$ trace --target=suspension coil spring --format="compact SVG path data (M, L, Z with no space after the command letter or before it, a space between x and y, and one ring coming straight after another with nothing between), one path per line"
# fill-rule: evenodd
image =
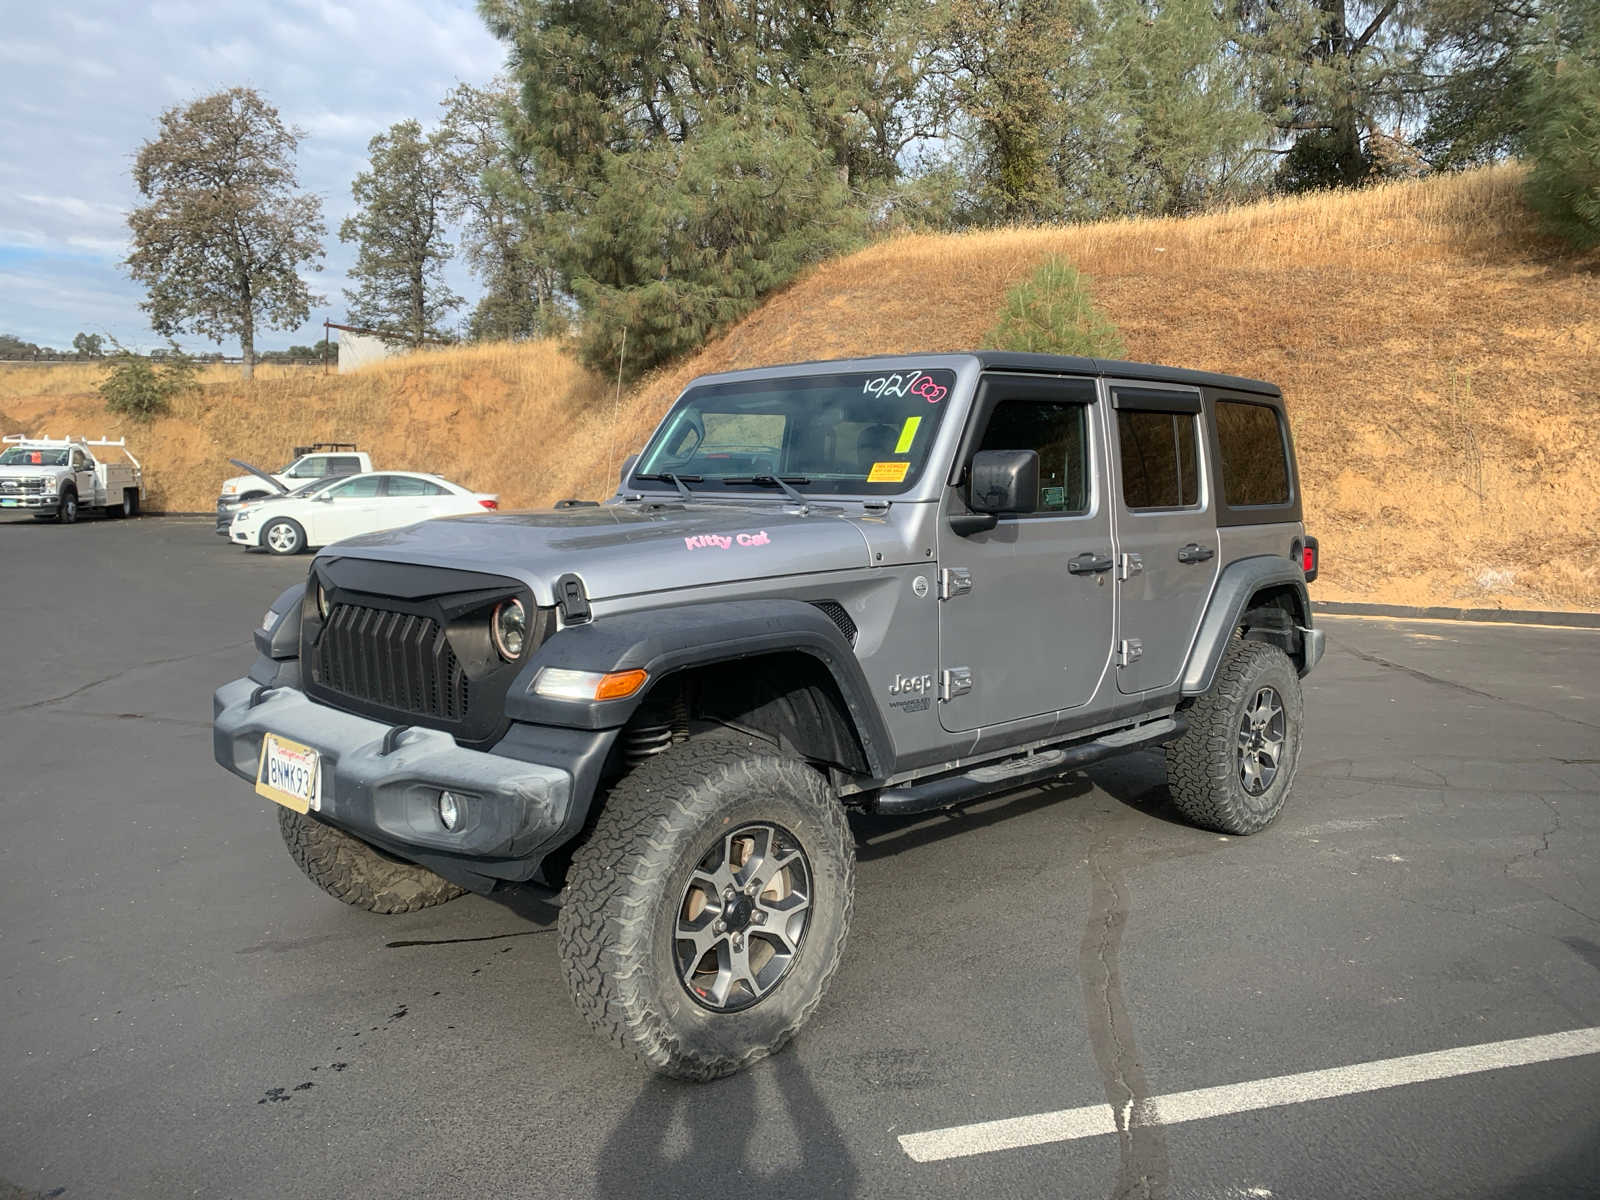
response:
M673 743L673 732L671 724L665 723L629 727L623 734L623 755L629 765L633 766L668 749Z

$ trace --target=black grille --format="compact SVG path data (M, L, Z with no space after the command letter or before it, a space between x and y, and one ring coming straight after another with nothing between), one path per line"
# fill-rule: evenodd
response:
M819 608L839 629L849 642L854 646L857 636L858 630L856 625L844 607L836 601L829 600L815 603L815 607Z
M324 688L371 704L452 722L465 720L470 702L469 681L441 626L429 617L344 604L334 605L317 646L317 682Z

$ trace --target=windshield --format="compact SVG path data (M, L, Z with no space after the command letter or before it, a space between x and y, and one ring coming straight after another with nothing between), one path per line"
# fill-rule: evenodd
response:
M955 380L953 370L913 370L840 373L716 384L693 388L681 398L641 456L630 478L653 490L674 490L671 474L692 490L714 492L737 486L782 490L783 484L803 491L876 495L902 493L920 478Z
M67 465L69 450L65 448L37 448L14 446L5 449L0 455L0 465L57 466Z

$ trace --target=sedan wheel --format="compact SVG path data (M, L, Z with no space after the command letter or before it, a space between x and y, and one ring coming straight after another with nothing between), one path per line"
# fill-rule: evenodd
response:
M305 537L303 531L296 521L285 518L271 521L262 532L262 545L271 553L281 555L293 555L298 553L305 547Z

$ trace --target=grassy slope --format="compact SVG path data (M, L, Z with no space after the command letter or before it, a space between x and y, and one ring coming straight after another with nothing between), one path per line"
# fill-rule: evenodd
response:
M681 385L698 372L774 361L980 345L1006 291L1050 253L1064 253L1093 278L1096 298L1121 329L1131 357L1269 378L1288 395L1307 498L1307 523L1325 547L1321 598L1419 603L1600 608L1600 487L1591 472L1600 455L1600 299L1593 262L1563 258L1528 235L1513 168L1274 203L1194 219L898 238L821 267L773 299L689 362L645 381L615 404L610 383L578 368L553 344L481 347L420 356L344 377L281 368L246 394L221 372L169 419L129 433L149 467L158 507L209 509L230 455L277 466L291 441L335 437L359 439L381 465L426 467L525 505L610 491L616 462L639 444ZM87 370L59 367L49 382L0 366L0 408L31 428L65 421L89 433L123 431L99 409Z

